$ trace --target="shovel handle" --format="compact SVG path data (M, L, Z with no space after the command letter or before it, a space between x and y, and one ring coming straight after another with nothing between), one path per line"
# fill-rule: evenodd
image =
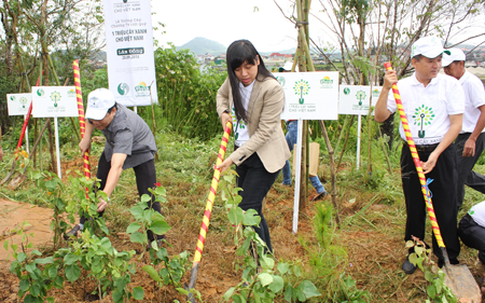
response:
M404 108L401 99L400 93L395 82L392 86L393 93L397 106L408 145L415 164L421 186L422 191L427 207L428 213L431 223L432 227L438 246L442 248L446 255L445 259L448 259L445 248L433 206L431 198L426 179L424 174L416 147L412 136ZM385 65L386 70L392 70L391 62L386 62Z

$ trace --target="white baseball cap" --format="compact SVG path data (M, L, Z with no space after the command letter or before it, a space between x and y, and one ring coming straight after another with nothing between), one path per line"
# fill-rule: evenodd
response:
M99 88L91 92L88 96L88 103L86 112L85 117L87 119L98 120L102 120L106 115L109 109L115 105L114 95L107 89L103 88Z
M443 48L443 42L440 38L436 37L429 36L425 37L419 39L413 44L411 52L411 58L412 58L418 55L422 55L430 59L435 58L442 54L443 52L449 54L449 51Z
M451 54L446 54L443 56L442 63L442 67L446 67L450 65L452 62L457 61L466 61L466 56L464 52L461 49L457 48L453 48L448 50L450 53Z

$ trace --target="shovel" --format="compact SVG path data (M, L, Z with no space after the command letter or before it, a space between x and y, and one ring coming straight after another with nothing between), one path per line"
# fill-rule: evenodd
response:
M449 259L441 234L427 185L426 179L424 175L414 141L412 137L397 85L393 83L392 89L406 137L416 168L419 178L424 198L426 202L428 213L436 240L442 252L444 263L443 270L445 274L445 285L449 287L460 303L477 303L482 302L480 289L473 276L465 264L455 265L451 265ZM391 63L385 63L386 70L392 70Z

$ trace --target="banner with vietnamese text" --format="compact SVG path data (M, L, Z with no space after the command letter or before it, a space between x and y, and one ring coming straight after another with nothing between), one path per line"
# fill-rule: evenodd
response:
M104 0L104 7L106 35L108 67L109 87L110 91L113 92L116 101L126 106L143 106L151 104L152 98L154 103L158 102L156 85L152 27L151 16L151 0Z

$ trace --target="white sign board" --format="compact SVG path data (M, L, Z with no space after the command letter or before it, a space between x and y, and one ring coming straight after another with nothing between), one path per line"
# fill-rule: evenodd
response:
M382 88L383 87L372 87L372 93L370 86L340 85L339 105L338 114L357 115L368 115L369 107L369 99L372 95L372 106L375 106Z
M7 96L8 115L11 116L27 115L32 100L31 98L31 94L29 93L20 93L18 94L7 94Z
M155 69L153 45L153 37L151 17L151 0L145 0L128 1L124 0L103 0L104 5L107 51L109 86L110 91L114 94L116 101L126 106L140 106L151 105L152 99L154 103L158 103L155 74Z
M285 92L285 106L284 111L281 116L282 119L325 120L338 120L338 90L339 76L338 72L309 72L305 73L291 72L286 73L273 73L282 86Z
M78 111L75 87L73 86L40 86L38 87L32 87L32 98L33 106L32 115L36 118L59 117L78 117Z

